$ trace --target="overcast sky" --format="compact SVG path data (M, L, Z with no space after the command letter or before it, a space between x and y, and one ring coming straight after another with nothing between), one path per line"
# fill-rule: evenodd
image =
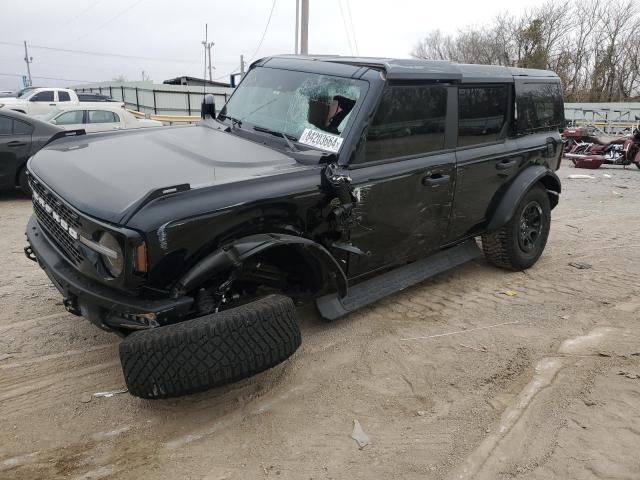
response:
M202 76L204 24L209 23L209 40L215 42L212 52L215 77L227 80L227 74L238 68L240 53L247 59L282 53L294 53L295 0L276 0L271 20L262 44L258 49L274 0L63 0L28 0L16 1L2 0L0 22L0 90L20 87L20 76L26 73L23 47L5 44L26 42L34 46L28 53L33 57L32 72L35 86L73 85L81 81L105 81L123 74L128 80L140 80L144 69L156 83L181 75ZM520 14L526 7L543 3L538 0L458 0L454 1L412 0L310 0L310 22L309 49L311 53L403 57L408 57L417 40L433 29L453 32L466 26L487 23L500 13ZM154 58L159 59L137 59L78 54L39 49L34 47L40 46ZM69 80L51 80L43 76Z

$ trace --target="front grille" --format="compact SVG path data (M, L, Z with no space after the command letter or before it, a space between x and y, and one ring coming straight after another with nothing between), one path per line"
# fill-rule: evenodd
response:
M66 221L68 225L76 229L80 228L81 224L79 220L79 216L60 201L45 187L41 184L33 180L32 180L30 184L33 191L47 200L55 211L59 214L62 219Z
M71 227L79 233L81 225L78 215L57 199L53 195L47 188L40 184L32 181L31 186L33 190L41 198L45 199L47 205L51 207L52 212L47 212L45 208L33 196L33 203L34 211L40 224L69 259L76 265L82 262L84 258L78 241L72 238L70 234L55 220L53 214L55 213Z

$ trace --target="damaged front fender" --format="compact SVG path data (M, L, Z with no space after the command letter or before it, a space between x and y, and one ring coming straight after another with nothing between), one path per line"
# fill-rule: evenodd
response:
M325 247L307 238L284 234L269 233L252 235L239 239L211 253L194 266L182 276L173 289L172 296L178 297L199 287L214 275L227 270L240 268L246 260L271 248L286 246L297 249L307 258L316 261L321 267L323 277L322 284L332 286L338 293L341 298L347 295L347 279L337 261Z

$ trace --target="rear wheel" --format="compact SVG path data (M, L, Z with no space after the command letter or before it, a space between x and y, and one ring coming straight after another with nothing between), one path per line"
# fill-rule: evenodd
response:
M168 398L197 392L242 379L277 365L293 354L301 344L301 337L295 314L295 308L291 298L280 295L270 295L238 307L175 324L130 334L120 344L120 358L127 387L132 395L149 399Z
M529 190L520 202L512 219L500 229L482 236L482 245L484 254L488 261L497 266L513 270L524 270L536 263L545 248L550 228L550 204L548 196L544 188L538 185Z
M20 189L23 193L29 197L33 196L32 195L32 191L30 185L29 187L26 171L26 167L23 167L20 172L18 176L18 185Z

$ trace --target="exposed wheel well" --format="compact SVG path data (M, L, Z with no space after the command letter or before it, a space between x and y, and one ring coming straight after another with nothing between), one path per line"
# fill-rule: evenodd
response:
M559 195L561 192L561 185L557 179L549 175L541 177L540 182L544 187L547 191L549 198L551 209L555 208L559 201Z
M294 245L283 245L270 248L246 260L243 264L238 282L253 283L263 286L268 286L293 297L302 297L311 296L329 287L323 267L317 259L305 253L302 247Z

